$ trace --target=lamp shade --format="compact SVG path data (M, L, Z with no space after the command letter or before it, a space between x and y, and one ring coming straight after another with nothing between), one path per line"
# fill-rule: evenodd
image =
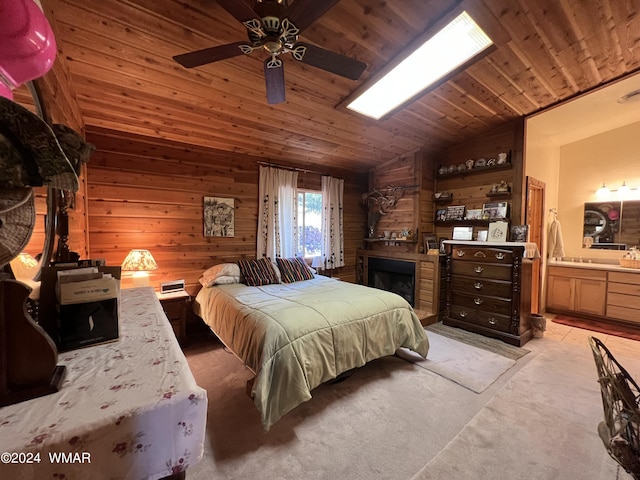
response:
M138 249L133 249L128 254L122 264L121 268L125 271L150 271L157 270L158 267L152 255L148 250Z

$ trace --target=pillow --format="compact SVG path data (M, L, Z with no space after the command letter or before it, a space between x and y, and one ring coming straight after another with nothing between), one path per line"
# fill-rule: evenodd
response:
M213 285L218 284L217 279L220 277L237 277L239 282L240 270L237 264L233 263L223 263L214 266L205 271L200 278L200 283L205 287L209 287ZM233 281L228 283L234 283Z
M276 261L281 273L283 283L292 283L298 281L309 280L314 278L313 274L310 270L303 258L297 257L291 258L276 258Z
M217 277L212 281L207 282L202 276L198 281L205 287L210 287L216 285L231 284L236 283L240 283L240 276L232 276L222 275Z
M245 283L250 286L257 286L280 283L270 258L266 257L255 260L239 260L238 264L241 274L244 278Z

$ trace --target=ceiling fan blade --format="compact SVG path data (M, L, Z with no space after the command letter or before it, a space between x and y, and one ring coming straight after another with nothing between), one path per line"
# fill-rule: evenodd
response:
M256 14L251 7L242 0L218 0L218 2L222 7L239 21L242 22L248 21L255 18L259 18Z
M174 60L186 68L192 68L241 55L243 52L240 47L247 44L247 42L237 42L233 43L204 49L173 56Z
M297 0L283 13L282 18L286 18L296 26L301 32L307 28L327 11L341 0Z
M285 99L284 66L282 60L278 58L270 58L265 59L264 66L264 72L266 88L267 100L269 104L274 104L283 103Z
M310 44L302 43L297 43L292 50L292 54L293 58L304 63L321 69L353 80L357 80L366 68L366 64L360 61Z

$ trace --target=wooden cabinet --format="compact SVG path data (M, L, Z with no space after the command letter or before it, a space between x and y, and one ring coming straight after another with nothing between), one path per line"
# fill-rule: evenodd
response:
M180 344L184 346L186 343L186 329L187 313L190 301L190 297L186 292L180 295L172 294L165 296L158 294L158 298Z
M446 259L447 281L444 324L465 329L488 336L498 338L512 345L523 346L532 336L529 318L531 311L531 261L524 259L525 247L507 242L503 243L471 242L447 242L447 254Z
M609 272L608 276L607 293L606 316L617 319L623 320L640 324L640 272L636 273L618 272Z
M607 271L576 268L550 266L548 272L547 308L572 313L582 313L601 316L605 314L605 301L607 289Z

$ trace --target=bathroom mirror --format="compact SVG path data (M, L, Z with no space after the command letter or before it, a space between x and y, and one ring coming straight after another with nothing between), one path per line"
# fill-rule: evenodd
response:
M584 204L583 247L594 248L602 249L625 250L633 246L640 246L640 200L630 201L615 201L589 202Z

